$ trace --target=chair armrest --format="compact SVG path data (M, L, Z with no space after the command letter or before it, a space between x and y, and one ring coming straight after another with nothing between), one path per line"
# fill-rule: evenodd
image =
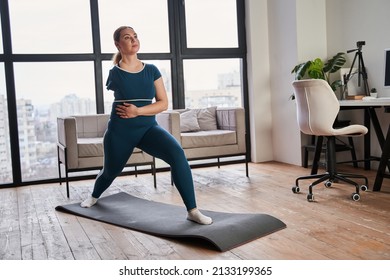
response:
M245 113L244 108L238 107L230 108L226 108L222 107L217 109L217 123L218 129L225 130L229 130L236 131L237 138L237 142L239 147L240 152L246 152L246 136L245 117Z
M67 168L71 168L70 169L78 167L78 155L77 136L76 121L74 117L67 117L63 118L58 116L57 120L58 146L60 148L59 153L60 160L65 164L65 151L66 149L67 163Z
M165 111L156 115L156 119L159 125L169 132L169 133L173 135L179 143L181 143L180 128L180 113L175 111L169 110L171 111Z

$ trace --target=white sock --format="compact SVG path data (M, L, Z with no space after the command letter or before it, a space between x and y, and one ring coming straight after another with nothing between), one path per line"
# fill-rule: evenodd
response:
M98 199L91 196L91 197L88 198L81 203L80 206L84 208L88 208L94 205L94 203L95 205Z
M191 209L193 210L188 211L187 219L200 224L207 225L211 224L212 223L212 219L210 217L203 215L197 208Z

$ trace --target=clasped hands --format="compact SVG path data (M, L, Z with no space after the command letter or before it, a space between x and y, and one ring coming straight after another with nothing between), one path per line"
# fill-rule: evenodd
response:
M117 114L122 118L134 118L138 116L138 107L130 103L124 103L121 105L117 105L116 108Z

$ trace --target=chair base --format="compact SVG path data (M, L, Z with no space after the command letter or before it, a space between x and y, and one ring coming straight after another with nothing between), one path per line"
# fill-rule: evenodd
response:
M300 192L299 181L309 179L316 180L309 185L309 192L307 196L307 201L314 201L313 188L316 184L317 185L322 182L326 182L323 184L327 187L330 187L334 181L342 181L349 184L355 186L356 190L352 195L352 200L356 201L360 200L360 190L365 191L368 189L368 180L366 176L349 173L338 173L336 170L336 164L335 155L336 151L335 146L335 136L327 136L328 143L327 160L327 172L322 174L314 174L305 176L301 176L296 179L295 185L292 189L293 193L297 193ZM364 184L360 185L356 182L350 179L364 179Z
M313 187L319 183L324 182L325 187L330 187L336 181L342 181L350 184L355 186L356 190L350 197L355 201L360 200L360 190L365 191L368 189L368 180L365 176L361 175L352 174L346 173L331 174L327 172L325 173L298 177L296 180L296 185L292 189L293 193L300 193L299 181L307 179L318 179L309 185L309 192L306 199L310 202L314 201ZM354 181L349 178L364 179L364 184L360 185Z

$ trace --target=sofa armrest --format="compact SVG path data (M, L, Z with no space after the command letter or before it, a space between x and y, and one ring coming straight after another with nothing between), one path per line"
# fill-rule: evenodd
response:
M181 143L180 129L180 113L176 111L170 110L169 111L165 111L156 115L156 119L159 125L169 132L169 133L173 135L176 140L180 143Z
M61 162L65 163L65 150L66 148L67 165L67 169L78 168L78 155L77 136L76 121L74 117L57 117L57 128L59 148L59 155Z
M245 113L244 108L238 107L230 108L226 108L222 107L217 109L217 123L218 129L225 130L229 130L236 131L237 138L237 142L239 147L239 152L246 152L246 136L245 117Z

